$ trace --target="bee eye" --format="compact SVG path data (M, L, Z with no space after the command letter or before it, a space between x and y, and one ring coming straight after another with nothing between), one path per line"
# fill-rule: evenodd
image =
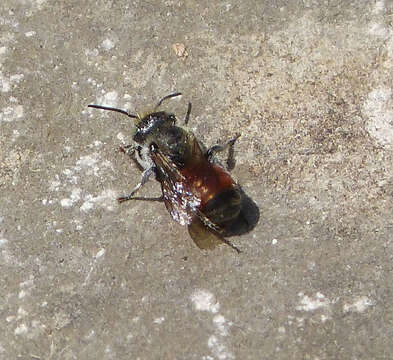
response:
M150 152L155 153L158 151L158 147L156 143L155 144L154 142L150 144Z

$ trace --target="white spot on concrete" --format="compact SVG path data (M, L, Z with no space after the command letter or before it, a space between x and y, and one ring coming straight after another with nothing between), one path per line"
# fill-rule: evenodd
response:
M13 83L18 83L22 81L24 77L24 74L14 74L10 76L10 82Z
M368 30L369 34L373 35L377 37L383 38L387 38L389 35L389 31L383 24L379 23L375 22L377 23L370 23Z
M103 143L101 141L97 140L96 139L93 143L93 146L98 148L102 147Z
M208 346L211 350L214 355L220 360L230 359L234 359L234 357L232 353L228 351L226 347L215 335L211 335L208 340Z
M17 313L18 317L17 315L17 320L21 320L20 319L27 316L28 314L28 312L21 307L19 307Z
M343 311L346 312L356 312L361 313L365 311L368 307L373 306L375 305L375 301L372 300L365 296L361 296L363 297L356 298L358 299L354 302L350 304L345 304L343 307Z
M114 48L115 44L111 39L105 39L102 43L102 45L101 45L104 49L108 51Z
M32 8L33 7L39 8L37 9L40 10L42 6L43 5L48 1L46 0L30 0L30 3L32 4Z
M100 172L101 168L112 168L111 162L107 161L103 161L99 163L100 159L100 155L97 153L92 153L94 154L82 156L76 163L76 166L68 169L63 170L63 174L67 177L67 181L73 184L77 184L79 177L75 175L75 172L79 172L84 171L85 175L89 176L93 175L98 177ZM51 183L57 186L51 185L52 190L58 191L56 187L61 184L57 181ZM57 179L60 177L56 176Z
M97 103L101 105L108 106L116 107L118 103L118 92L116 91L111 91L106 93L102 96L102 97L98 99Z
M64 171L63 169L63 173L67 178L68 183L77 184L78 177L74 175L74 170L76 169L70 170L72 169L65 169Z
M22 118L24 114L24 110L22 105L18 105L14 107L7 107L2 109L0 113L0 122L11 122L15 120Z
M66 198L61 200L60 202L61 206L68 208L72 206L78 201L80 200L81 189L76 188L74 189L73 189L71 193L70 198Z
M80 231L80 229L81 231L83 227L81 221L78 219L73 219L72 223L74 224L76 230Z
M311 271L313 271L315 269L316 265L316 263L312 261L311 261L307 263L307 269Z
M0 247L4 246L8 241L8 240L4 238L0 238Z
M329 317L323 314L321 316L321 320L323 323L327 321L328 319L329 321Z
M20 82L24 78L24 74L14 74L12 75L8 78L3 75L1 71L0 74L1 92L8 92L11 90L11 86L16 84Z
M94 202L92 200L94 199L89 200L85 201L83 205L80 208L80 210L86 212L92 210L94 207ZM92 197L92 195L88 195L91 197Z
M26 291L22 289L19 293L18 296L19 300L20 299L24 298L27 294L27 293Z
M119 139L124 145L125 141L125 137L123 133L119 132L116 137L117 137L118 141Z
M99 160L99 154L97 153L92 153L94 154L82 156L76 163L75 171L81 171L82 169L86 171L87 175L91 175L93 174L97 176L97 175L99 168L97 164Z
M27 37L31 37L37 34L36 33L35 31L29 31L25 33L26 38Z
M14 131L13 129L13 134L12 139L13 143L20 135L20 132L19 131L15 129Z
M11 85L9 79L3 76L1 72L0 73L0 77L1 91L4 92L9 92L11 89Z
M228 334L229 327L232 325L232 322L228 322L222 315L219 314L213 317L213 323L217 329L220 336L227 336Z
M95 197L91 195L90 194L85 197L84 202L80 208L80 210L86 212L91 210L96 206L98 206L106 209L109 211L113 211L116 201L115 201L117 197L115 192L112 190L104 190L101 194L96 197Z
M296 321L298 327L303 327L304 325L304 318L300 317L298 317L297 316Z
M60 188L66 188L66 185L62 185L61 179L62 180L70 184L75 185L79 183L80 178L84 179L85 177L93 175L99 177L105 168L112 168L111 162L106 160L102 161L99 154L95 152L91 154L80 157L76 162L75 166L70 167L63 170L61 175L56 175L56 178L49 184L49 188L53 191L59 191ZM82 189L76 187L69 189L71 193L69 197L56 201L60 202L60 205L66 208L74 206L78 201L83 200L83 204L80 206L80 210L84 211L88 211L94 208L95 205L105 208L110 211L113 210L116 197L115 192L111 190L104 190L99 196L95 197L89 194L82 196ZM90 147L100 147L103 142L97 141L90 145ZM50 199L49 204L52 203Z
M94 330L90 330L90 331L85 337L85 339L90 340L88 339L92 339L95 335L95 331Z
M196 290L191 296L191 300L193 303L196 310L207 311L211 313L216 314L212 319L215 329L214 334L209 337L208 342L208 346L211 350L215 357L219 359L233 359L234 357L232 353L228 350L224 340L224 337L228 336L229 329L232 324L232 322L226 320L223 315L217 313L220 307L213 294L205 290ZM205 356L204 359L208 359L212 357L209 356Z
M315 296L311 298L301 293L298 295L302 297L299 303L302 305L297 306L296 309L300 311L313 311L320 308L325 308L329 306L330 302L324 295L319 292L317 292Z
M1 250L0 255L0 264L7 264L11 266L17 266L20 264L14 255L14 254L5 247L5 248Z
M389 69L393 67L393 36L391 36L389 40L386 43L387 58L385 62L383 64L386 68L390 68Z
M86 175L91 176L89 175L99 176L99 172L101 167L112 167L112 164L108 161L104 161L99 164L100 159L100 155L97 153L91 153L93 154L82 156L76 163L76 165L73 170L67 169L62 172L67 175L70 179L74 176L72 171L80 172L81 171L85 171Z
M8 323L14 321L16 317L13 315L9 315L11 316L7 316L6 319L6 320Z
M385 87L380 87L370 92L366 101L363 106L363 111L369 120L366 126L366 128L370 135L382 146L393 146L393 108L392 89Z
M60 184L61 184L59 180L57 180L50 182L49 187L49 189L52 191L58 191L59 189ZM55 176L58 178L58 175Z
M17 327L16 326L15 332L14 330L15 335L22 335L27 333L28 332L28 328L25 323L21 324Z
M99 55L99 50L96 48L92 49L93 50L89 49L86 49L85 52L86 57L95 57ZM88 82L92 82L92 79L88 79ZM94 84L92 85L97 85L95 84Z
M22 288L23 287L32 287L34 284L34 278L31 274L29 278L29 279L23 282L21 282L19 286Z
M383 12L385 8L385 1L383 0L376 0L375 3L374 7L372 11L375 14L379 14L383 13Z
M64 198L66 199L62 199L60 202L61 206L65 207L67 208L72 206L74 202L69 198Z
M106 251L103 247L102 249L101 249L96 253L95 258L96 259L100 258L100 257L104 256L104 255Z
M155 319L154 319L153 323L156 324L161 324L165 321L165 317L160 317Z
M207 311L213 313L217 313L220 307L213 294L205 290L196 290L191 296L191 300L193 303L196 310L203 311Z
M276 240L278 239L273 239L272 241L272 245L276 245L278 241Z

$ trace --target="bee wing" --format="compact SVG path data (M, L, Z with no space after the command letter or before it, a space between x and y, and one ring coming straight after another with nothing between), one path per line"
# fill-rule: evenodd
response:
M156 148L151 153L151 157L157 168L157 179L161 184L165 204L172 217L177 221L183 225L188 225L188 230L191 237L197 246L202 249L213 249L218 245L224 243L231 247L240 254L240 250L221 235L221 228L212 222L203 212L198 209L199 199L195 198L193 194L187 190L187 184L186 180L171 159Z
M183 225L188 225L191 221L194 213L194 209L198 202L193 195L193 194L187 191L186 180L171 159L160 151L159 149L155 149L151 154L151 157L157 168L157 179L161 185L163 195L163 199L166 207L173 219Z
M196 214L193 218L191 223L188 227L189 234L195 243L200 249L204 249L211 250L217 246L224 243L231 247L239 253L241 252L238 248L222 236L220 232L222 231L219 227L208 219L201 211L197 210Z
M200 249L204 249L211 250L217 246L223 243L223 242L219 236L220 235L213 230L210 230L198 216L195 216L192 221L188 228L189 233L194 242Z
M184 177L177 168L176 166L170 158L164 154L157 148L153 150L155 151L151 151L151 157L158 170L158 179L161 183L161 181L165 181L169 183L169 184L184 181Z

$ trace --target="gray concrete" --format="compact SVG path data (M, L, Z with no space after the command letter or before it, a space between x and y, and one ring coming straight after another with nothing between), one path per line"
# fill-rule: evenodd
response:
M391 359L393 344L392 266L393 242L392 196L393 138L393 6L391 1L217 1L123 1L94 1L2 0L0 7L0 190L0 359ZM242 133L236 147L237 165L232 174L260 208L260 220L252 232L230 240L244 251L239 255L226 245L206 254L195 247L186 230L171 219L163 204L140 202L117 205L115 197L129 192L141 177L136 165L116 149L131 139L133 121L121 115L85 108L90 103L105 104L142 112L161 97L175 90L184 92L183 98L166 103L182 119L189 100L193 105L190 127L207 146ZM140 195L159 195L158 183L150 181Z

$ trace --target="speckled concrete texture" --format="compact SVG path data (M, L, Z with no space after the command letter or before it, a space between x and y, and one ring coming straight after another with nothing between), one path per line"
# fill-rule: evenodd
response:
M2 0L0 12L0 359L220 359L392 359L393 338L392 271L393 237L393 5L391 1L197 1L94 1ZM242 135L235 146L236 166L232 173L248 196L259 206L260 220L251 232L229 239L244 252L238 254L226 245L209 252L199 251L184 228L173 221L162 203L130 202L118 205L115 197L128 193L140 179L139 167L117 149L131 140L133 121L123 115L86 108L91 103L114 106L142 113L164 95L180 90L184 97L167 102L166 107L183 120L189 100L193 105L189 128L208 146L230 139L239 131ZM158 182L150 181L139 195L154 196L161 194Z

